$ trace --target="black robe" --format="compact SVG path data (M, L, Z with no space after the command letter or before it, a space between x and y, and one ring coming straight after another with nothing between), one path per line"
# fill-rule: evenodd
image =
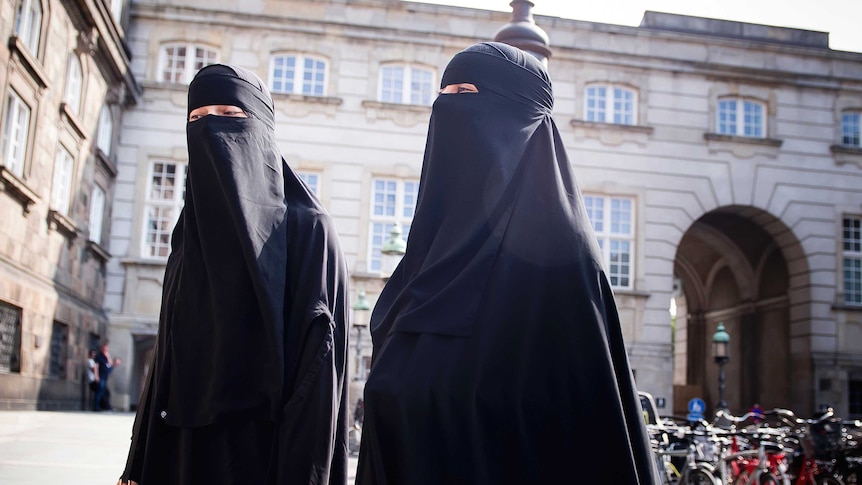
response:
M214 104L239 106L249 118L206 116L187 125L189 160L184 207L172 236L172 250L166 267L155 357L138 408L127 465L122 477L147 485L210 483L225 484L345 484L347 475L346 350L346 300L347 270L332 220L318 200L282 158L274 142L274 111L270 94L258 77L240 68L218 65L201 69L189 87L189 109Z
M547 72L535 58L504 44L484 43L457 54L448 65L440 84L473 83L480 92L438 96L433 106L415 216L412 222L406 254L386 285L372 313L373 361L365 392L365 413L357 479L358 485L525 484L573 483L652 484L654 467L611 288L603 270L600 253L560 136L551 117L553 98Z

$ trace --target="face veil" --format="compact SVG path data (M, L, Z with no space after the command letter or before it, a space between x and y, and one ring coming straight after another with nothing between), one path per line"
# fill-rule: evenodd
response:
M651 483L653 465L614 302L594 236L559 133L552 117L553 97L549 76L539 61L527 53L503 44L482 42L454 55L443 75L441 85L473 83L479 92L437 96L429 123L416 211L410 229L406 253L381 293L372 313L373 363L365 389L365 410L357 485L393 483L432 484L552 483L569 474L572 455L590 462L604 463L607 456L622 457L613 467L598 467L582 476L584 482ZM583 437L603 435L603 447L595 448Z

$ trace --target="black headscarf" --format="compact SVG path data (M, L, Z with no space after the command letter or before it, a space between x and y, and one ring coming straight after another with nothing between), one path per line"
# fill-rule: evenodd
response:
M651 484L652 464L646 432L620 330L619 320L594 236L552 115L553 99L551 84L543 65L531 55L502 43L481 43L456 54L447 67L440 84L474 83L479 93L440 95L433 105L417 204L406 253L379 297L371 318L374 352L372 368L365 390L365 416L357 484L365 485L462 483L466 484L555 483L563 476L582 483ZM573 471L572 460L589 465Z
M186 124L189 162L185 191L185 205L172 236L172 250L166 269L155 362L139 408L125 478L145 477L152 483L203 483L203 471L254 469L273 483L342 483L346 478L345 356L346 352L346 267L331 219L321 204L282 158L274 141L274 109L270 93L257 75L236 66L214 65L201 69L189 86L188 112L206 105L232 105L241 108L248 118L205 116ZM212 453L232 456L229 462L200 463L200 449L213 448ZM237 425L246 442L234 440ZM177 476L159 474L176 467ZM245 464L239 456L257 456ZM249 475L238 480L255 480Z

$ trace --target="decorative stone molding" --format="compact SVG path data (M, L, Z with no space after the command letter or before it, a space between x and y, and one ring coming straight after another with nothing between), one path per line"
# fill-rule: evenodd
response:
M587 138L599 140L603 144L609 146L617 146L627 143L631 143L636 144L642 147L646 146L655 128L649 126L633 125L628 125L588 121L576 119L571 119L570 124L574 129L575 137L579 139Z
M71 110L67 103L63 102L60 106L60 112L77 135L81 140L85 140L88 138L83 123L75 112Z
M784 141L779 139L751 137L728 135L708 132L703 134L710 153L727 152L733 154L735 157L744 159L751 158L756 155L760 155L772 158L776 158Z
M837 165L855 164L862 168L862 147L857 147L841 145L831 145L830 150L834 157L834 160Z
M50 229L55 230L68 238L70 245L78 235L78 229L74 222L67 216L51 208L48 213L48 224Z
M311 114L320 114L332 118L336 116L338 107L343 103L343 99L337 97L315 96L291 94L273 93L273 99L277 110L288 116L298 118L305 117Z
M49 79L39 61L33 56L20 38L16 36L9 37L9 47L23 66L27 71L32 79L40 88L45 89L49 87Z
M87 254L96 257L103 266L111 257L110 253L98 243L92 240L88 240L86 243L87 247Z
M431 107L422 105L412 105L393 103L386 103L366 100L361 103L366 112L366 118L372 123L378 120L389 120L399 126L406 127L411 127L428 122L431 112Z
M95 153L95 157L98 162L98 166L112 179L115 179L118 173L118 170L114 161L106 154L100 149L96 147Z
M0 184L2 182L3 190L21 203L24 214L29 213L31 207L38 199L37 194L32 190L20 179L5 166L0 165Z
M99 31L94 27L86 31L80 31L77 40L77 45L75 51L76 52L81 55L87 55L91 56L96 53L99 39Z

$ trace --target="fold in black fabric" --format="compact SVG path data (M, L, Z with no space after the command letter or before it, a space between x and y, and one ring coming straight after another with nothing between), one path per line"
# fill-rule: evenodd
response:
M342 484L346 482L346 268L333 223L322 205L280 156L274 138L274 109L269 91L255 74L235 66L213 65L199 71L189 88L189 110L206 105L233 105L244 109L247 119L209 115L187 124L189 161L184 207L172 236L172 250L166 268L158 337L154 360L136 417L128 462L123 477L147 485L206 483L277 483Z
M370 320L374 347L372 370L365 388L365 413L357 485L601 483L652 484L654 468L640 405L635 390L612 293L600 259L600 253L552 115L553 99L550 81L543 66L530 55L504 44L482 43L456 54L447 67L440 84L473 83L480 92L440 95L433 105L416 209L406 253L379 297Z

